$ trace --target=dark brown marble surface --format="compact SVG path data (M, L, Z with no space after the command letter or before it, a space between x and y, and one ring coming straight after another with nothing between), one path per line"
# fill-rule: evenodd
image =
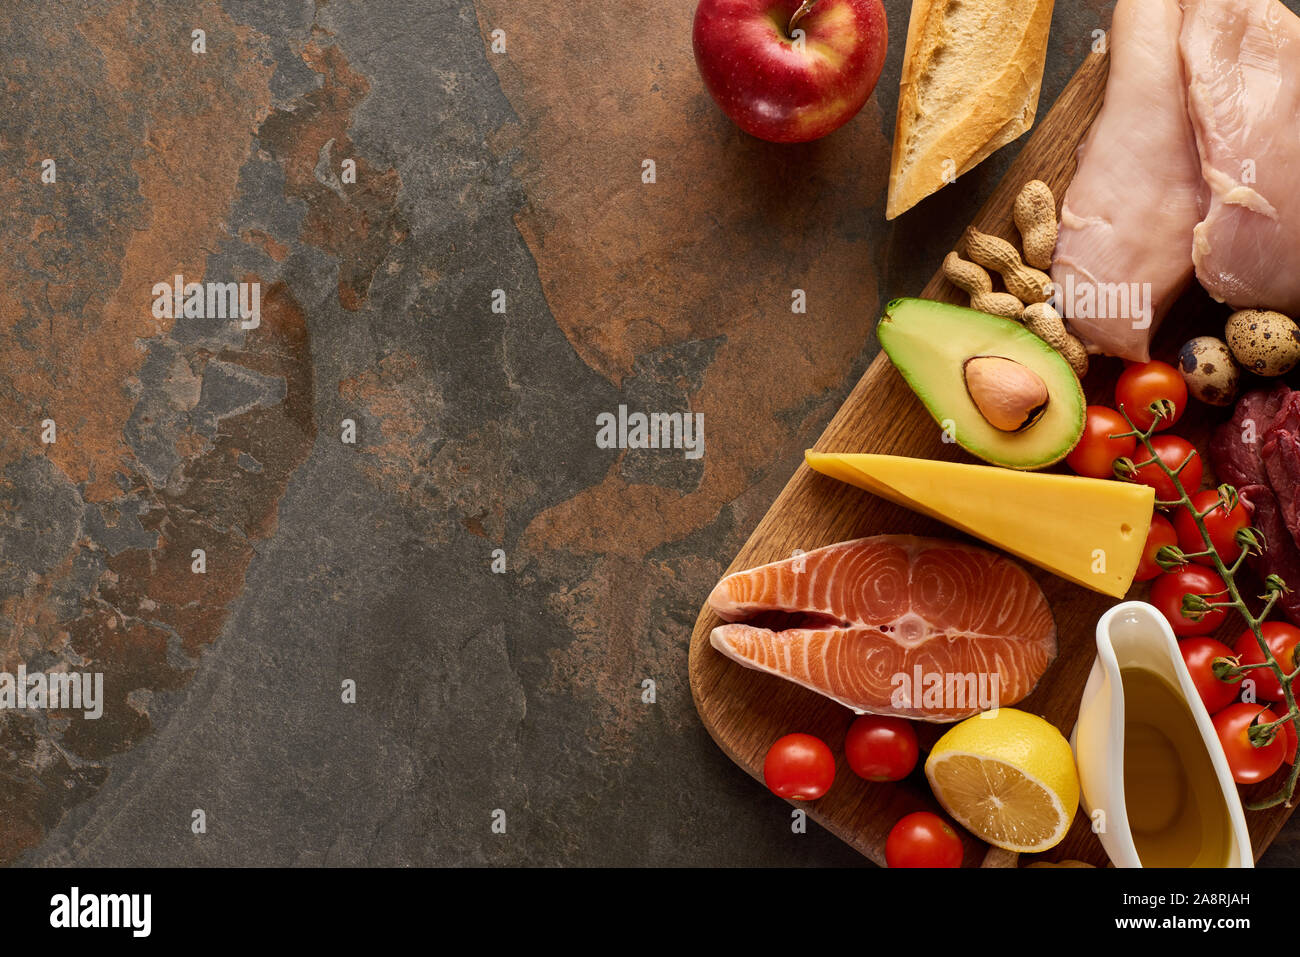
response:
M103 671L105 716L0 715L0 861L24 864L322 864L859 865L863 859L822 831L791 835L787 809L720 754L696 719L687 684L685 644L700 602L877 349L870 328L883 301L919 290L1008 165L1016 143L891 225L882 217L908 3L888 0L891 49L877 92L854 122L819 143L781 148L741 135L707 98L690 55L691 2L540 0L65 2L0 8L0 194L4 200L0 295L0 666ZM260 282L262 325L153 316L151 287L179 273L192 280ZM634 410L704 413L706 454L599 449L595 418L622 405ZM1054 99L1109 19L1109 0L1058 1L1039 113ZM1295 864L1300 825L1291 825L1263 863ZM806 291L807 313L791 314L791 290ZM43 159L56 159L57 182L41 182ZM206 53L192 53L192 30L205 31ZM40 441L44 420L56 422L57 442ZM356 704L342 702L343 682L356 682Z

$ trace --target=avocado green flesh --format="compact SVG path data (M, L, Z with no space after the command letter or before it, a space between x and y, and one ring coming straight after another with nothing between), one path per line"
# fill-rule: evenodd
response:
M941 427L951 421L954 440L968 451L990 463L1016 469L1037 469L1056 463L1066 456L1079 441L1085 424L1086 402L1079 380L1064 358L1036 335L1012 320L945 303L916 299L898 299L890 303L878 325L878 337L883 349ZM1042 377L1050 396L1046 412L1033 425L1017 433L1004 432L989 424L970 397L964 377L964 363L974 356L999 356L1019 362Z

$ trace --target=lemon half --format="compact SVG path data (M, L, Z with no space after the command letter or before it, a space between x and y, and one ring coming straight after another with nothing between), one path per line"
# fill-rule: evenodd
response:
M925 774L938 801L955 820L984 841L1004 849L1024 853L1042 852L1058 844L1067 834L1079 801L1079 785L1073 754L1064 736L1046 720L1016 709L1002 708L986 716L976 716L959 723L942 736L931 751L925 765Z

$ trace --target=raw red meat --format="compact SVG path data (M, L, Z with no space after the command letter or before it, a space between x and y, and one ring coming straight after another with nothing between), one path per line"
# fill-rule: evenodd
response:
M1252 515L1252 523L1265 537L1266 549L1263 555L1250 561L1262 579L1270 574L1277 574L1294 589L1281 597L1277 605L1292 622L1300 625L1300 551L1296 548L1291 534L1283 522L1278 504L1271 490L1264 486L1252 485L1238 489L1239 496Z
M1262 459L1262 446L1266 436L1283 405L1292 393L1285 385L1270 391L1258 390L1245 394L1238 402L1231 420L1216 429L1209 446L1211 461L1220 480L1240 488L1250 485L1268 485L1269 481Z
M1231 421L1217 428L1209 447L1211 460L1220 481L1233 485L1252 516L1250 521L1266 538L1265 553L1249 562L1261 578L1276 574L1294 590L1280 598L1278 606L1291 621L1300 625L1300 393L1280 385L1271 391L1256 390L1240 398Z
M1277 500L1283 522L1290 533L1296 545L1300 547L1300 433L1274 428L1268 433L1262 452L1263 459L1270 486ZM1300 579L1295 584L1300 587Z

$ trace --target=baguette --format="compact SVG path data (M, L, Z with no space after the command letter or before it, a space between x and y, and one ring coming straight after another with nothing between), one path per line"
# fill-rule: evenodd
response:
M1054 0L914 0L908 29L892 155L886 218L892 220L1032 127L1038 103Z

